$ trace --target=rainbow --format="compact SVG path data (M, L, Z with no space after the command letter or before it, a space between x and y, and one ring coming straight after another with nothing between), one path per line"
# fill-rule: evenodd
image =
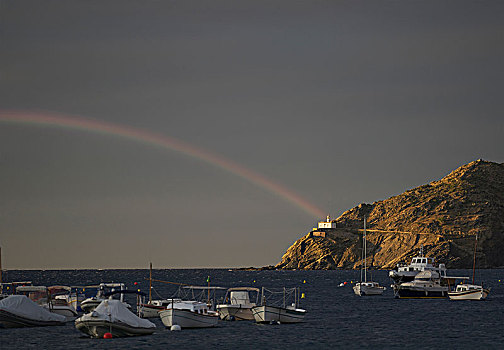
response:
M118 124L53 113L47 113L16 111L0 111L0 122L38 126L45 126L57 128L70 129L123 138L129 140L163 148L189 156L210 164L242 178L293 204L307 213L317 218L321 218L325 216L324 212L319 208L284 186L274 182L264 176L223 157L179 140L156 133L141 129Z

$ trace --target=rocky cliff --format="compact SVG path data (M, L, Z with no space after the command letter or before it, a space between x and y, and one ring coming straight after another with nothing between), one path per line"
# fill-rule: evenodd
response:
M446 263L449 268L468 268L472 266L475 237L478 236L477 262L480 267L492 268L504 266L504 164L478 160L462 166L440 180L407 191L397 196L370 204L362 204L343 213L335 222L336 228L316 230L324 234L311 232L298 240L289 248L276 268L291 269L316 269L359 268L360 264L363 219L366 217L368 225L367 238L367 265L376 268L390 268L400 261L408 262L419 250L423 244L425 256L434 256L437 261Z

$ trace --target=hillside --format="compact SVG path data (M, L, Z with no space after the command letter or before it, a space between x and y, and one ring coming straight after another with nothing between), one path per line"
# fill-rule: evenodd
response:
M316 230L325 232L325 237L314 236L311 232L298 240L289 248L276 268L293 269L317 269L356 268L360 267L361 231L364 216L368 223L368 265L377 268L390 268L400 261L409 261L423 245L427 256L435 256L437 261L445 262L449 268L468 268L472 266L472 260L475 236L479 236L477 256L479 267L504 267L504 187L504 164L478 160L460 167L440 180L409 190L397 196L370 204L362 204L345 212L335 220L336 228Z

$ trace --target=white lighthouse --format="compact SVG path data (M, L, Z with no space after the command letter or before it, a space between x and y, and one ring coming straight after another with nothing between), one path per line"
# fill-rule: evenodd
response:
M336 223L333 219L332 221L329 214L328 216L327 214L326 221L322 221L318 222L318 229L329 229L336 228Z

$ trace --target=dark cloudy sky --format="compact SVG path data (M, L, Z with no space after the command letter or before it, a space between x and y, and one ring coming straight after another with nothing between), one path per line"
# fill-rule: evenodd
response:
M441 177L461 165L479 158L503 163L504 2L498 1L184 1L72 1L4 1L0 1L0 112L8 110L54 113L120 124L173 137L231 160L287 187L334 216L362 202L378 201ZM278 262L288 246L311 228L318 219L284 199L223 170L183 154L111 136L73 130L0 123L0 237L4 268L147 267L150 260L158 267L194 267L261 266Z

